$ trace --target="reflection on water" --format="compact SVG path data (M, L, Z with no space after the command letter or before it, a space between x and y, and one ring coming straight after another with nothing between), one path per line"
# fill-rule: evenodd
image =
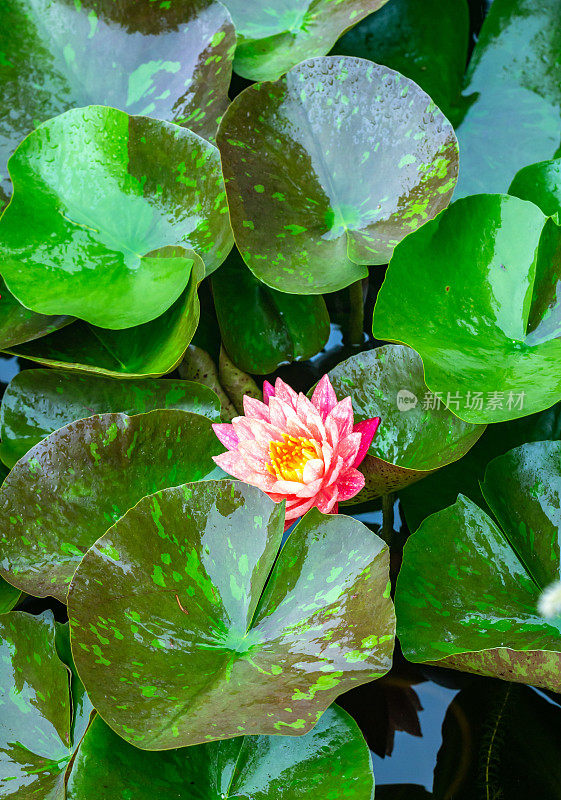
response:
M433 784L433 773L437 755L442 743L441 729L448 707L458 690L445 687L429 680L414 687L422 708L418 713L421 737L413 736L408 732L397 730L395 734L393 751L391 756L380 757L377 753L372 753L376 785L405 783L421 785L431 792Z

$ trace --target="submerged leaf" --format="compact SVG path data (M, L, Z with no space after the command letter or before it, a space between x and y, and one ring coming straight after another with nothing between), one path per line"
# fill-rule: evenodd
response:
M323 348L329 336L330 326L328 314L324 299L320 296L290 295L274 290L257 280L244 264L237 251L233 251L222 268L213 275L212 284L214 301L223 343L230 357L239 368L253 374L268 374L287 362L311 358Z
M292 532L276 560L283 529L284 509L254 487L229 480L181 485L144 498L90 548L74 577L68 598L74 659L94 705L117 733L141 749L163 749L257 733L299 736L310 730L333 700L350 688L382 676L391 666L394 637L394 613L389 595L387 546L361 523L348 517L309 512Z

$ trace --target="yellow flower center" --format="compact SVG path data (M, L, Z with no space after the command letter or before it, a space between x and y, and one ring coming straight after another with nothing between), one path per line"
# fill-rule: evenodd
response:
M304 467L309 460L321 457L321 452L317 443L312 440L301 437L294 437L287 434L282 434L283 441L271 441L269 447L270 463L266 465L269 472L278 479L302 482Z

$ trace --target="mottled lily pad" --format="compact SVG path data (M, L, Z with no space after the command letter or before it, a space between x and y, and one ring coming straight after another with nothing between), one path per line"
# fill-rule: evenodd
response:
M549 407L561 398L561 339L561 301L557 298L561 247L561 230L553 219L547 219L536 205L507 195L480 195L457 201L436 218L402 242L396 249L375 306L373 331L377 338L403 342L417 349L423 360L426 384L460 417L472 423L497 422L522 417Z
M73 652L79 674L100 714L119 735L142 749L166 749L247 734L301 735L309 731L336 697L350 688L380 677L391 667L394 633L393 606L389 596L387 546L358 521L341 515L325 516L313 509L298 523L275 562L283 531L284 509L255 487L224 479L174 487L144 498L90 548L75 575L68 596Z
M355 722L342 709L332 705L312 731L300 738L248 736L187 749L148 753L138 750L118 737L97 715L90 718L91 705L76 674L68 648L67 626L55 625L50 611L38 617L17 613L0 616L0 692L4 714L0 723L0 798L34 798L54 800L88 800L99 795L99 786L104 788L103 800L110 797L133 797L137 800L193 800L193 785L199 798L234 797L244 800L272 800L281 794L287 800L303 800L318 790L326 798L336 798L342 790L351 800L370 800L374 789L370 753ZM70 693L68 669L73 673Z
M0 162L0 204L11 193L5 163L18 143L40 123L71 108L97 104L119 108L131 114L147 115L184 125L208 139L215 134L218 120L226 107L236 35L229 15L220 3L209 0L175 0L171 3L155 3L150 0L84 0L76 4L63 0L3 0L0 9Z
M382 7L388 0L346 0L342 3L337 0L264 0L224 0L224 4L231 13L238 37L234 66L237 74L258 81L275 80L304 59L327 54L342 33L368 15Z
M12 584L37 597L52 596L65 601L69 583L84 553L123 513L145 496L165 487L202 479L212 474L215 467L212 457L222 449L212 430L210 419L180 410L158 410L130 417L122 413L111 413L94 416L71 423L53 433L30 450L14 467L0 489L0 574Z
M489 511L480 489L480 482L484 477L485 470L490 461L516 447L530 442L552 440L561 440L561 402L549 409L517 420L488 426L482 436L465 456L424 479L421 483L416 483L400 491L399 499L410 531L415 531L426 517L453 504L460 493L466 496L484 510Z
M391 0L378 13L369 15L344 35L332 49L333 54L363 57L396 70L417 83L434 101L449 119L453 121L465 71L469 37L469 12L467 0L456 0L444 3L440 0Z
M461 420L441 403L433 403L423 377L423 365L420 357L413 349L399 345L385 345L374 350L363 352L343 361L328 373L339 400L350 395L356 422L380 416L381 424L359 469L364 473L366 481L365 488L351 503L361 502L398 490L415 482L463 456L477 441L485 429L485 425L472 425Z
M370 754L357 726L345 712L333 704L325 713L314 729L303 737L290 739L279 736L248 736L176 750L149 753L140 750L123 741L98 716L92 723L80 747L69 778L67 800L90 800L96 796L97 787L103 785L108 797L133 797L137 800L193 800L194 794L202 800L213 800L220 797L248 800L307 800L313 794L329 800L344 796L345 800L372 800L373 782Z
M396 244L447 206L455 185L458 167L458 151L454 130L433 102L416 84L394 71L359 58L334 56L306 60L274 84L264 83L247 88L232 102L220 125L216 140L221 152L231 218L236 242L245 262L259 279L276 289L297 294L318 294L342 288L368 275L367 265L387 263Z
M45 365L122 378L133 378L162 375L174 369L182 359L196 330L199 319L199 303L197 288L204 275L204 265L198 257L186 288L180 297L163 315L152 321L139 326L117 331L95 327L81 321L75 322L70 326L33 342L7 348L7 352Z
M0 798L34 798L54 800L65 800L63 774L71 755L71 705L69 691L69 674L67 668L58 658L55 646L55 624L51 611L36 618L20 611L0 616L0 703L2 707L0 718Z
M541 616L537 606L541 592L552 582L559 579L561 513L561 442L534 442L514 449L489 463L482 486L483 495L500 525L462 494L454 505L427 518L405 545L403 563L397 584L396 604L400 642L407 659L416 662L426 662L557 690L561 690L561 616L548 619Z
M272 289L256 279L235 250L212 279L213 296L223 344L234 363L244 371L255 374L268 374L277 369L281 364L311 358L323 348L329 336L330 322L324 299L320 296L290 295Z
M61 370L22 370L10 383L3 396L0 411L0 458L10 469L32 447L54 431L73 421L101 413L112 412L123 412L129 415L160 409L172 408L192 412L206 417L214 422L220 422L220 402L215 393L204 385L190 381L149 379L134 381L113 380L90 375L77 375Z
M457 128L462 160L457 197L483 192L504 192L517 171L526 164L556 156L561 138L561 33L559 0L494 0L483 25L468 69L462 99L464 114Z
M122 329L145 323L163 314L184 291L197 254L203 259L208 274L218 267L227 255L232 243L218 149L186 128L146 117L132 117L118 110L97 105L67 112L42 124L21 143L8 162L15 193L0 221L0 271L10 291L24 306L44 315L68 314L103 328Z

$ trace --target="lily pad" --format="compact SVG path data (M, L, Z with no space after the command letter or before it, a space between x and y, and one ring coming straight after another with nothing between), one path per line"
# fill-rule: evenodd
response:
M461 418L472 423L500 422L521 417L548 408L561 398L561 340L561 303L557 300L556 287L561 245L561 229L533 204L507 195L478 195L455 202L438 217L407 238L396 249L376 303L373 328L376 338L403 342L417 349L423 360L426 384Z
M97 716L92 723L80 747L69 778L67 800L92 800L101 784L109 797L131 796L138 800L192 800L195 795L203 800L218 798L235 798L239 800L272 800L281 796L286 800L303 800L317 794L326 799L344 796L346 800L371 800L373 793L372 768L368 749L355 723L343 710L333 705L325 713L314 729L303 737L290 739L279 736L245 736L222 742L214 742L186 749L147 753L129 745L120 738Z
M453 121L465 71L469 37L469 8L466 0L456 0L444 3L440 0L391 0L378 13L369 15L350 30L335 44L332 54L363 57L396 70L417 83L434 101L449 119Z
M130 417L122 413L110 413L94 416L71 423L53 433L30 450L14 467L0 489L0 574L12 584L37 597L52 596L64 602L72 576L84 553L124 512L145 496L165 487L202 479L212 474L215 467L212 457L222 450L207 418L187 412L176 410L157 410Z
M31 311L20 304L7 288L4 281L0 278L0 350L4 350L10 347L43 337L67 325L74 320L71 316L47 316Z
M540 594L551 582L559 579L560 558L561 442L534 442L514 449L490 462L481 489L499 525L469 499L461 495L454 505L429 517L405 545L403 562L396 589L398 632L404 653L410 661L426 662L557 690L561 689L561 618L544 619L536 608Z
M330 322L324 299L320 296L290 295L274 290L257 280L243 262L237 251L232 251L225 264L212 277L212 287L215 307L223 343L231 359L241 370L254 374L267 374L273 372L281 365L294 361L307 359L317 354L326 344L330 330Z
M281 795L288 800L302 800L317 790L326 798L336 797L342 790L351 800L371 800L373 789L372 765L368 749L355 722L338 706L330 707L313 730L301 738L251 736L185 749L151 753L140 751L122 740L96 715L90 719L91 706L76 675L67 646L67 626L55 625L51 612L38 617L17 613L0 616L0 698L4 698L4 726L0 721L0 798L35 797L53 800L90 800L104 790L103 798L125 796L146 800L155 796L162 800L192 800L194 785L200 798L235 797L244 800L267 800ZM77 691L69 692L68 670L72 671L72 687L82 692L82 699L76 704Z
M133 114L147 115L184 125L208 139L215 134L218 120L228 104L227 96L236 37L229 15L220 3L209 0L185 0L156 4L148 0L83 0L79 3L69 3L64 0L3 0L0 10L0 47L3 57L0 63L0 197L11 193L5 168L8 157L20 141L41 122L71 108L97 104L116 107Z
M561 213L561 158L533 164L523 168L515 176L508 191L509 194L534 203L548 216Z
M387 263L396 244L447 206L455 185L458 167L457 143L452 127L431 100L416 84L394 71L359 58L336 56L306 60L274 84L266 83L248 87L233 101L220 124L217 141L221 154L232 224L239 251L256 277L276 289L297 294L318 294L338 290L368 275L367 265Z
M365 17L383 6L388 0L347 0L343 3L329 0L284 0L280 2L251 0L224 0L224 4L231 13L238 37L238 43L235 54L234 68L239 75L253 80L264 81L274 80L306 58L325 55L344 32Z
M485 429L485 425L472 425L460 419L442 404L433 404L423 376L423 366L420 356L412 349L399 345L386 345L373 350L362 352L342 362L328 373L338 400L350 395L356 422L379 416L382 422L359 469L365 474L366 484L361 493L350 502L354 504L396 491L415 482L463 456L477 441Z
M9 289L25 307L42 314L68 314L103 328L122 329L145 323L164 313L185 289L198 252L209 274L223 262L232 243L218 149L186 128L146 117L132 117L118 110L99 105L69 111L42 124L21 143L8 162L15 192L0 221L0 270Z
M464 115L457 128L463 162L456 197L483 192L505 192L518 169L530 163L554 157L558 151L561 135L561 33L559 0L494 0L478 38L466 78L463 95Z
M73 652L78 671L100 716L122 737L142 749L165 749L249 734L301 736L311 729L338 694L381 676L390 668L394 641L394 617L388 582L388 550L384 543L360 522L341 515L322 515L314 509L294 529L275 562L283 531L284 509L255 487L226 479L174 487L144 498L90 548L75 575L68 596Z
M214 422L220 422L220 403L215 393L204 385L190 381L149 379L126 382L89 375L77 375L65 371L37 369L21 371L10 383L3 396L0 411L0 458L10 468L32 447L54 431L75 420L106 412L123 412L129 415L161 409L173 408L202 415Z
M0 616L0 700L2 704L2 714L0 718L0 798L48 798L52 800L64 800L63 772L71 756L71 705L69 691L69 674L67 668L58 658L55 646L55 624L51 611L37 617L19 612Z
M6 352L50 366L122 378L133 378L162 375L174 369L182 359L196 330L199 319L199 303L197 288L204 275L204 266L198 257L186 288L178 300L162 315L151 322L123 330L116 331L95 327L79 320L68 327L32 342L7 348Z
M485 470L490 461L514 448L527 443L538 441L561 440L561 402L549 409L517 420L488 426L481 437L469 452L459 460L428 476L420 483L413 484L400 491L399 498L409 529L413 531L417 529L423 520L432 514L453 504L461 492L485 511L490 511L480 490L480 482L484 477Z

